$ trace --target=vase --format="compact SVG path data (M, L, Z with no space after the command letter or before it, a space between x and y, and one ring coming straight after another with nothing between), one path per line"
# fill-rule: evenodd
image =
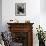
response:
M45 41L41 40L39 40L39 46L45 46Z

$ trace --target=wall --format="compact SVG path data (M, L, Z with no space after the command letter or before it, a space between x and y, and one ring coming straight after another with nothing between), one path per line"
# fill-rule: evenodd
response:
M3 31L1 30L2 26L2 0L0 0L0 31Z
M39 1L35 0L36 1L32 0L22 0L24 1L20 0L22 1L16 0L3 0L2 3L2 20L3 26L5 26L8 20L9 21L11 19L15 19L19 20L19 22L23 22L27 19L28 19L32 22L37 23L39 23L40 16L39 18L40 12L40 0ZM26 16L15 16L15 3L18 2L26 2ZM18 19L18 18L19 18L20 19ZM23 18L23 19L22 20L22 18ZM37 20L38 20L38 21L37 22ZM5 27L5 29L6 29L6 28Z

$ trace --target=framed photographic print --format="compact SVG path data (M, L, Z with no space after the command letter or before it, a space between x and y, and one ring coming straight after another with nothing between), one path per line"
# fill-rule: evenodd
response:
M18 16L25 16L26 14L26 3L16 3L15 6L15 15Z

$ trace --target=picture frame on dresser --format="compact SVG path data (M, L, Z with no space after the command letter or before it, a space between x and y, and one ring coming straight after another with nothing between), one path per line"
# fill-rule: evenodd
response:
M26 3L15 3L15 16L26 16Z

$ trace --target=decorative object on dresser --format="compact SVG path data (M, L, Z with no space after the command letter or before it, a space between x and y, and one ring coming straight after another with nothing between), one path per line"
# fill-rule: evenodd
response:
M26 3L15 3L15 15L18 16L25 16L26 14Z
M10 26L8 27L10 32L11 32L12 37L12 41L16 44L13 45L24 46L33 46L33 29L32 31L33 26L32 28L33 23L6 23Z
M9 19L11 20L7 22L11 23L18 23L20 22L16 19Z

